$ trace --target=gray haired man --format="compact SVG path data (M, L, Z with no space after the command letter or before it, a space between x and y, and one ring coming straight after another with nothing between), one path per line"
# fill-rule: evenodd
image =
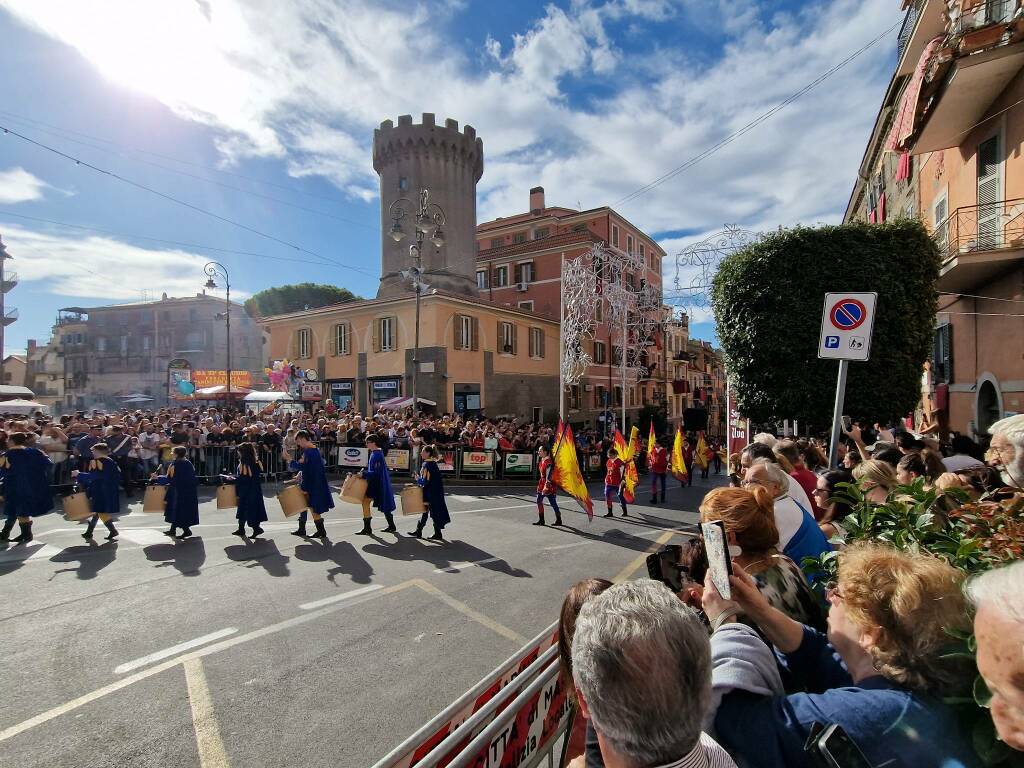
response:
M599 742L604 765L608 768L735 768L735 764L723 748L701 730L712 706L711 658L708 634L698 615L660 582L642 580L618 584L586 602L578 616L572 649L573 675L582 713L591 721Z
M1000 420L993 424L989 431L992 436L991 447L992 464L999 470L1004 484L1024 489L1024 414L1017 414Z

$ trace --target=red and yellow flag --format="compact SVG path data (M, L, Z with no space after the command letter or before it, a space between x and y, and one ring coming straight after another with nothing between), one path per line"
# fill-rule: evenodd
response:
M624 480L623 497L627 503L633 503L635 498L635 490L639 477L635 462L635 458L639 450L639 429L634 425L631 430L629 443L627 444L620 431L615 432L614 443L618 456L624 461Z
M698 442L694 454L694 460L696 464L700 466L702 470L709 467L710 451L704 438L704 433L701 432L698 438Z
M681 428L677 426L673 446L671 458L671 470L674 477L682 483L688 476L688 472L683 451L684 445L684 441Z
M560 422L555 441L555 447L553 453L554 470L553 475L554 482L568 494L578 501L587 513L588 519L593 520L593 504L586 484L582 476L571 426L563 426Z
M646 450L648 457L652 454L656 445L656 436L653 419L652 419L650 424L649 435Z

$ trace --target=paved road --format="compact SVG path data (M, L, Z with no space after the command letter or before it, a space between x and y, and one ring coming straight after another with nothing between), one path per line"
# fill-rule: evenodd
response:
M569 585L587 576L622 578L643 574L645 552L693 527L697 505L715 478L686 489L672 488L666 506L634 505L630 518L588 520L564 498L566 528L534 528L534 504L525 489L449 489L453 520L443 544L398 535L357 536L359 508L342 503L328 519L329 542L299 540L271 498L266 538L252 543L233 536L233 512L216 511L212 501L204 501L195 539L169 542L159 516L141 513L138 502L121 521L119 542L83 542L80 526L52 514L36 523L36 541L26 546L0 545L0 634L5 652L0 665L0 766L173 766L177 768L274 765L363 767L373 763L554 620ZM403 534L414 527L411 518L398 522Z

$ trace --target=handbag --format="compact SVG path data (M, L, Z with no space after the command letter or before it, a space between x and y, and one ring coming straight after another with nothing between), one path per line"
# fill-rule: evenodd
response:
M80 489L76 485L76 489L69 495L64 497L62 501L65 518L72 521L80 521L90 518L93 514L85 491Z
M236 486L233 484L222 484L217 487L216 496L216 506L217 510L226 509L238 508L238 499Z

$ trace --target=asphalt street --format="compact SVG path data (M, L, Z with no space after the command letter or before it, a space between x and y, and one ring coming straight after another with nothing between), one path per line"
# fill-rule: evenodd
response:
M161 516L142 513L138 499L119 523L120 540L84 542L81 526L53 513L35 523L36 540L27 545L0 544L0 631L5 651L0 669L5 684L0 699L0 766L173 766L177 768L274 765L365 767L376 761L556 619L563 595L571 584L584 577L628 578L645 575L644 554L692 530L703 493L724 480L713 477L683 490L672 480L666 505L649 506L643 482L628 518L589 520L573 501L561 495L565 528L537 527L530 488L448 488L452 523L443 544L409 538L415 518L399 519L399 535L358 536L360 508L340 502L327 518L328 542L298 539L273 498L268 498L267 534L257 542L233 537L234 511L217 511L206 493L195 537L179 543L165 538Z

